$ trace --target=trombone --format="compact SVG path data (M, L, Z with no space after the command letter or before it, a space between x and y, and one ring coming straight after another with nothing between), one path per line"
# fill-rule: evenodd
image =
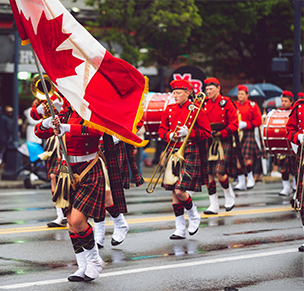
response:
M173 138L181 123L179 120L178 123L174 131L172 136L169 141L164 151L156 168L153 173L151 178L146 188L146 192L150 194L154 191L158 182L166 167L166 166L172 155L177 157L183 161L184 161L184 156L183 158L185 148L189 138L191 132L195 123L202 106L206 97L205 93L199 92L196 96L192 103L192 105L184 124L187 124L188 121L192 112L198 108L194 105L197 101L200 102L200 105L186 137L185 138L182 145L178 151L174 155L173 153L177 143L179 141L179 137L178 140L177 138L166 160L165 161L164 165L159 174L154 184L155 185L152 185L152 181L158 169L163 158L166 154L167 151L173 139Z

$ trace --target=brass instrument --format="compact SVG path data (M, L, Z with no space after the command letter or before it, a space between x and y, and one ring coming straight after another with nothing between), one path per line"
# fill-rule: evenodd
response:
M48 103L45 94L43 90L42 83L39 75L38 75L32 79L30 86L31 91L34 96L45 104L45 112L46 112L43 116L43 118L46 118L51 116L51 115ZM55 91L55 87L54 85L48 76L44 74L43 76L48 91L48 95L51 96L55 94L59 101L61 102L61 98L59 94ZM51 102L52 104L52 99Z
M202 94L203 97L201 101L200 100L200 105L192 123L188 131L188 133L183 142L181 146L176 153L172 154L171 158L164 176L164 184L168 184L171 185L175 184L178 180L179 178L179 174L182 167L182 163L184 162L184 152L195 123L200 112L202 106L206 97L204 93L198 93L198 97L201 94ZM187 120L185 123L186 124Z
M199 113L204 102L206 96L204 93L200 92L201 93L198 93L193 101L193 105L188 115L184 124L187 124L188 120L189 119L192 112L197 108L195 105L196 101L200 101L201 102L196 115L189 130L187 135L184 140L182 145L178 151L179 152L177 152L173 154L174 149L179 139L176 140L171 150L157 179L153 186L151 186L152 182L152 180L154 177L157 171L164 156L165 156L171 142L175 134L179 127L181 122L178 122L178 124L174 131L172 136L168 143L158 164L146 188L146 192L148 193L152 193L155 189L158 182L162 174L165 169L166 168L166 171L164 179L165 181L166 175L168 180L170 180L168 184L173 184L178 180L178 174L177 176L177 180L173 176L173 180L170 176L170 179L166 173L172 172L172 163L170 163L167 167L166 166L168 162L171 159L172 155L174 160L179 160L184 161L184 151L190 135ZM200 100L202 95L203 96L202 100Z

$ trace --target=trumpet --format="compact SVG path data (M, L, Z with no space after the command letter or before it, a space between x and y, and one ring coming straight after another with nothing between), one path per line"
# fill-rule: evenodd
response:
M49 105L47 101L47 99L43 90L42 83L39 75L35 77L34 77L31 82L30 87L32 94L45 105L45 113L42 118L46 118L51 116ZM48 91L48 95L50 96L55 95L61 103L62 99L61 96L55 91L55 87L54 85L48 76L44 74L43 76ZM51 102L52 104L52 99Z
M198 93L193 101L191 108L184 124L186 125L189 119L192 112L197 108L198 110L189 130L187 135L184 140L183 143L177 152L173 154L174 150L179 139L176 140L167 158L161 171L160 172L158 177L152 186L152 181L159 167L161 162L167 151L176 132L180 126L181 122L178 122L177 126L174 131L172 136L168 143L158 164L146 188L146 192L150 194L154 191L159 180L163 172L166 168L164 179L164 183L172 185L177 182L178 178L179 172L180 167L176 166L179 160L184 161L184 151L193 128L202 106L206 97L206 96L203 92ZM194 105L197 101L200 102L200 106L198 108ZM168 163L171 159L173 163ZM172 173L174 170L174 174ZM167 164L169 165L166 167Z

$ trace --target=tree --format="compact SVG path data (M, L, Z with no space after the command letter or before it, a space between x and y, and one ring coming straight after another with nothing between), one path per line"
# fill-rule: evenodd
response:
M191 35L192 29L199 27L202 23L194 0L182 0L168 1L154 0L148 1L130 0L126 1L100 0L91 0L86 3L97 8L98 16L95 23L90 23L89 28L94 36L100 39L107 44L108 49L114 54L119 53L120 57L136 66L141 62L147 66L155 63L162 65L170 65L179 55L184 53L184 48L187 44ZM148 54L141 56L140 49L143 48L148 49Z
M192 52L196 51L199 57L201 66L211 66L213 72L225 77L242 74L245 78L254 80L258 82L265 80L270 81L277 81L277 75L271 72L271 59L278 56L276 49L277 43L283 43L285 50L293 51L293 7L291 1L240 1L236 2L220 1L196 1L196 4L199 9L203 21L201 29L192 33L193 43L199 44L192 47Z
M264 80L277 83L279 77L271 71L271 59L278 56L276 49L277 43L282 43L286 51L293 52L293 8L292 1L287 0L251 1L238 0L234 1L192 0L176 0L172 1L162 0L90 0L86 3L96 7L98 17L94 23L90 23L89 28L94 35L105 43L110 51L136 66L140 64L146 66L153 65L168 66L177 59L179 55L188 54L190 64L198 66L210 74L228 78L232 76L241 76L246 79L259 82ZM283 87L292 80L280 78L280 82ZM148 53L144 54L139 53L141 48L148 49Z

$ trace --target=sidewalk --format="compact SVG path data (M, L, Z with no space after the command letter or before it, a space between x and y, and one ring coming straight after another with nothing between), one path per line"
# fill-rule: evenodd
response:
M1 176L4 171L4 170L1 166L0 171L0 189L18 189L25 188L23 180L3 180L2 181ZM146 182L149 182L151 178L156 167L156 165L153 165L153 167L146 167L143 163L142 171L143 169L143 176ZM282 178L278 178L269 176L263 176L262 179L262 183L269 183L280 182ZM155 150L156 149L151 147L146 149L145 150L151 161L152 160L153 160ZM158 178L158 173L156 173L154 179ZM39 184L41 184L40 181L36 181L38 182L33 182ZM160 179L159 182L160 184L162 179Z

